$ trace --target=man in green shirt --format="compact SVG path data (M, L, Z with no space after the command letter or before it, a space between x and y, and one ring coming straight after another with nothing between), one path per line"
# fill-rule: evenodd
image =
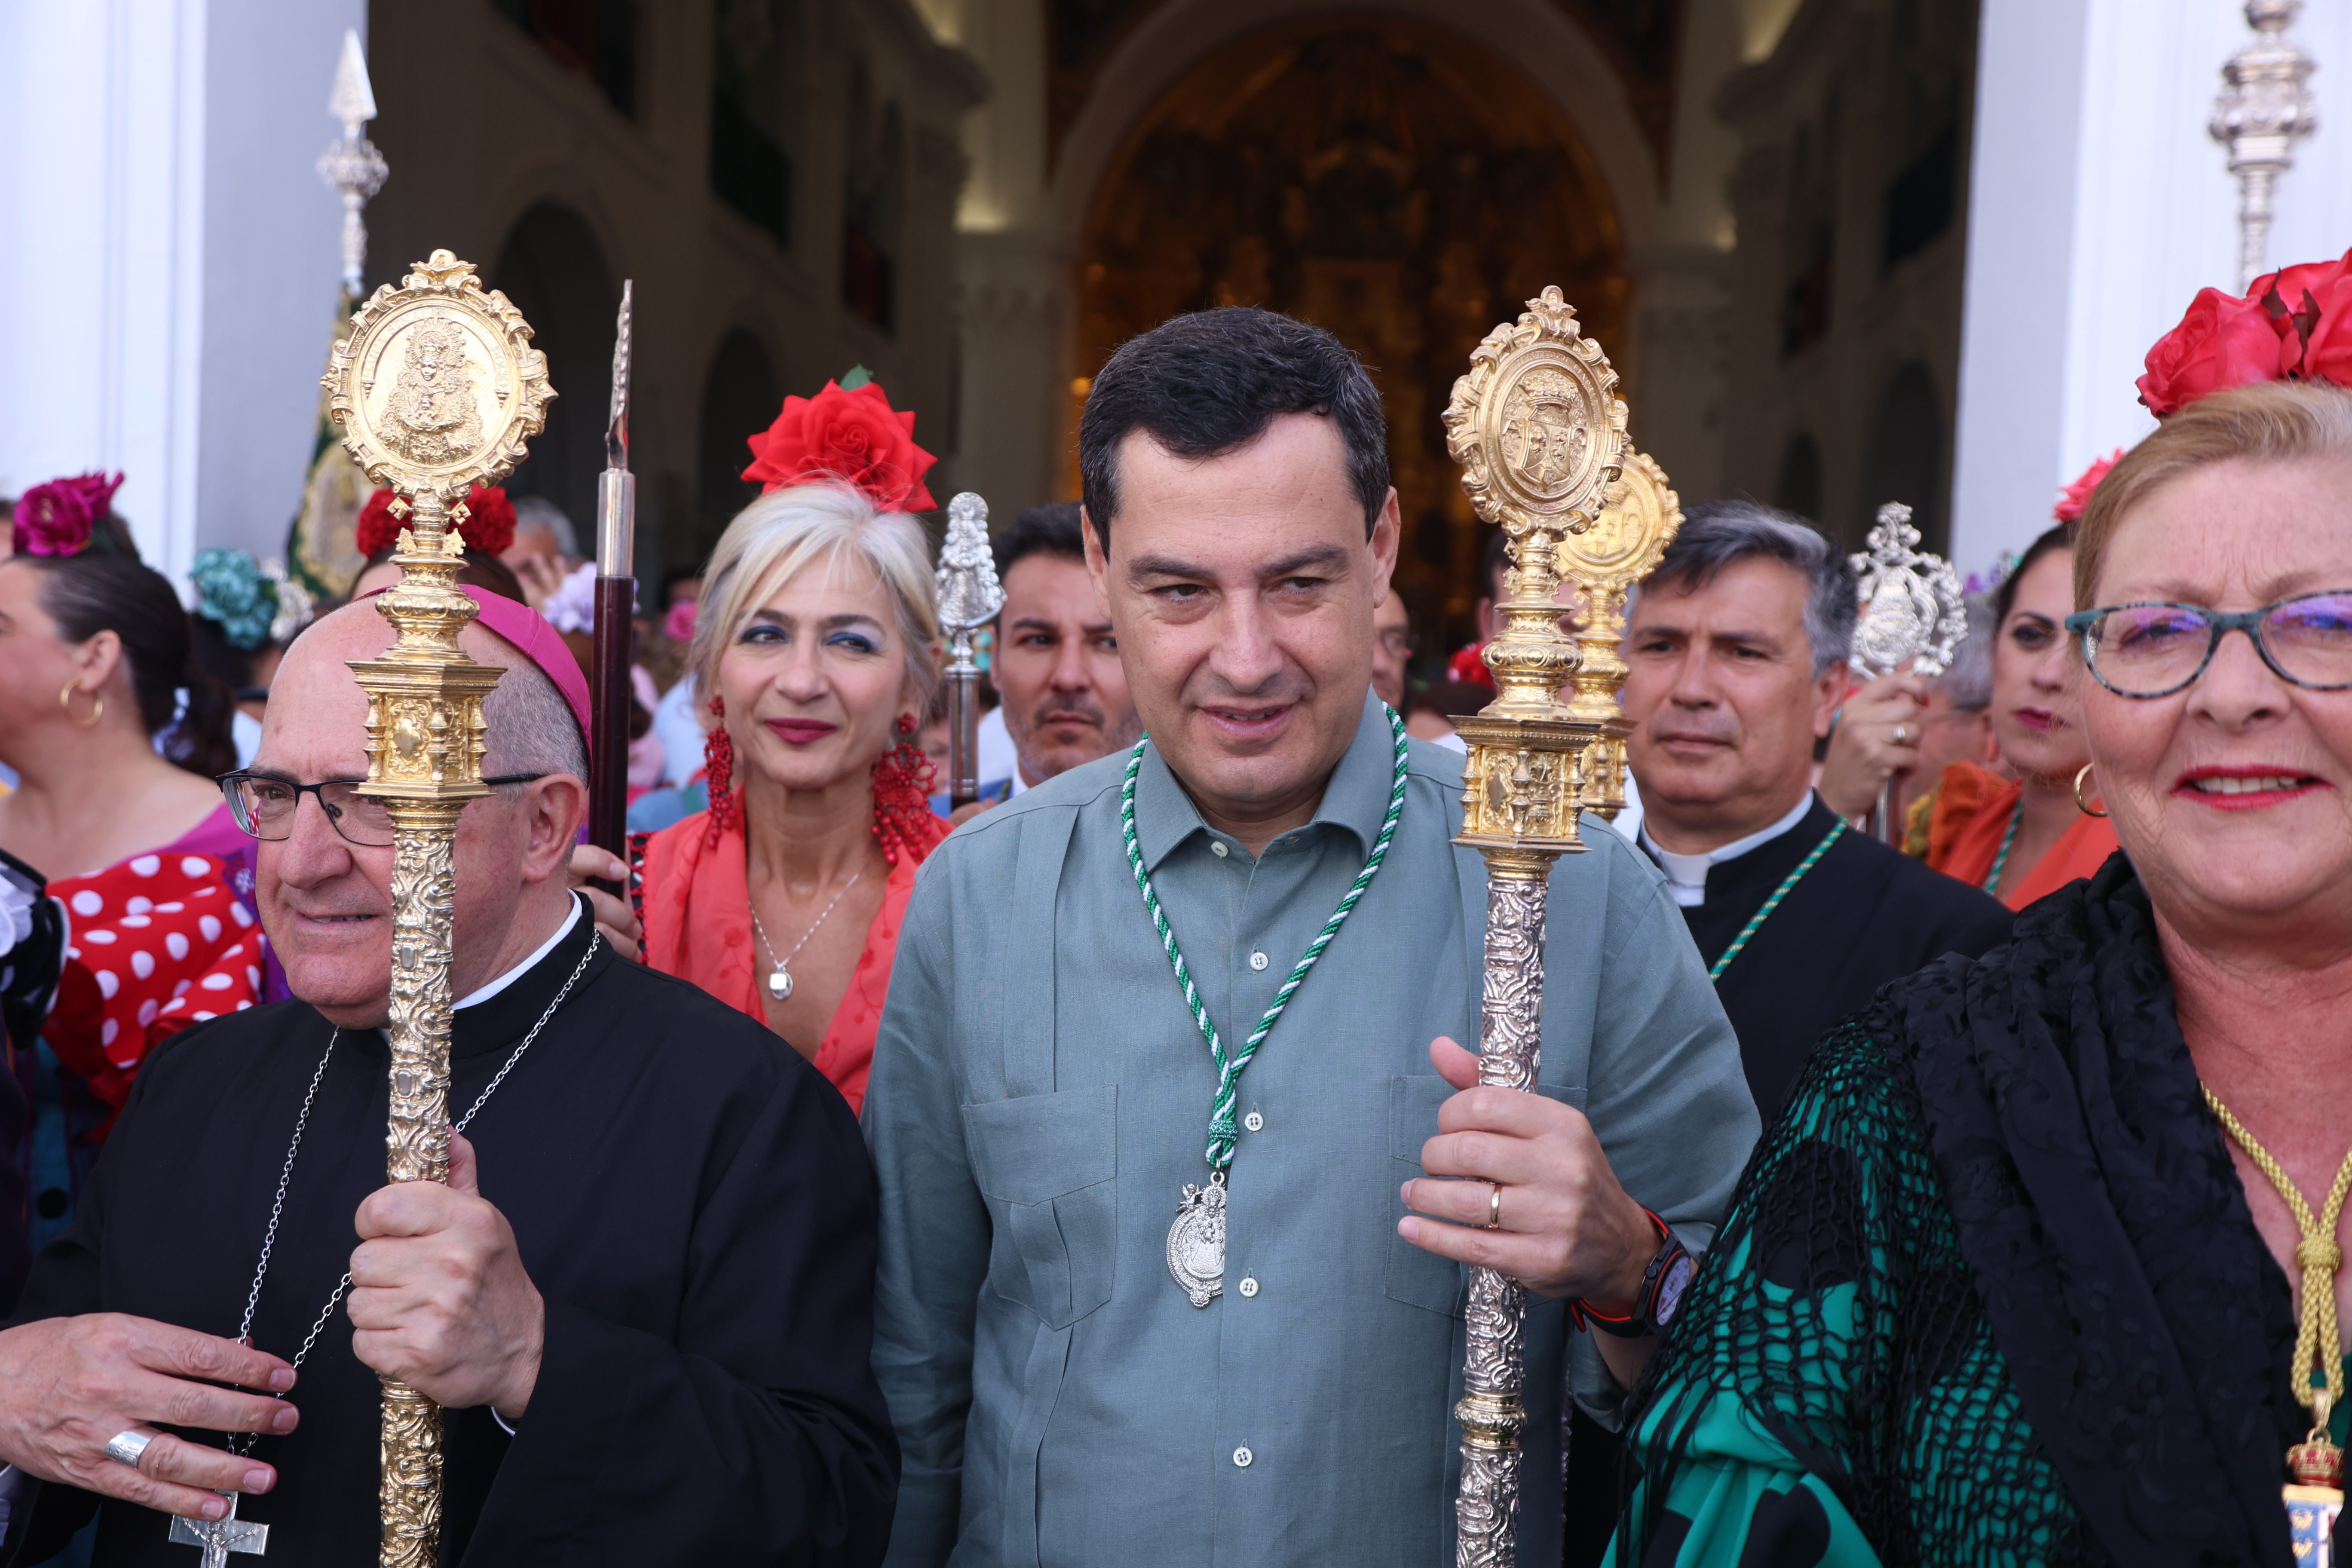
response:
M1498 1266L1532 1285L1521 1561L1558 1560L1562 1392L1612 1422L1649 1351L1637 1310L1665 1241L1648 1209L1695 1247L1712 1233L1759 1128L1734 1038L1654 870L1598 822L1552 876L1539 1095L1473 1088L1484 931L1485 864L1456 847L1462 758L1412 741L1370 691L1373 610L1386 594L1400 534L1377 392L1329 334L1260 310L1184 316L1122 347L1095 381L1080 433L1088 557L1150 741L1062 775L967 825L927 862L903 927L864 1115L883 1191L876 1363L906 1457L892 1563L1438 1563L1451 1557L1465 1260ZM1625 1338L1574 1331L1570 1300L1627 1323Z

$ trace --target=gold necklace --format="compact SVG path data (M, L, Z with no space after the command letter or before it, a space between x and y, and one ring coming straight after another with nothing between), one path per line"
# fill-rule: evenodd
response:
M2328 1429L2343 1352L2337 1327L2335 1280L2344 1258L2335 1237L2352 1184L2352 1152L2347 1152L2317 1218L2284 1169L2209 1088L2200 1085L2206 1102L2229 1134L2270 1181L2287 1204L2300 1233L2294 1257L2302 1273L2302 1300L2290 1375L2294 1394L2311 1411L2314 1424L2305 1442L2289 1447L2285 1459L2294 1479L2282 1489L2298 1563L2311 1561L2332 1539L2334 1521L2343 1506L2344 1452L2331 1439ZM2318 1360L2323 1344L2328 1359L2323 1367Z

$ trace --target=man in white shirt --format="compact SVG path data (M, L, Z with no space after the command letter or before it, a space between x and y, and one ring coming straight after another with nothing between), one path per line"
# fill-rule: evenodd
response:
M1018 795L1071 768L1132 745L1141 731L1109 621L1086 569L1078 502L1029 508L992 542L994 558L1005 597L999 615L992 676L1003 700L991 718L1000 720L1013 753L1006 796ZM982 771L983 784L1006 774Z

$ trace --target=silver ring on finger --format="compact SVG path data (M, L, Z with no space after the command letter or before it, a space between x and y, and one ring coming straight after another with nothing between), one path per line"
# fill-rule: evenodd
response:
M1490 1201L1488 1219L1483 1228L1493 1230L1501 1228L1500 1207L1502 1186L1498 1184L1490 1181Z
M1898 723L1893 728L1892 736L1895 742L1899 745L1909 743L1912 737L1907 726Z
M112 1437L105 1444L105 1451L110 1458L134 1468L138 1468L144 1452L153 1440L154 1435L127 1428Z

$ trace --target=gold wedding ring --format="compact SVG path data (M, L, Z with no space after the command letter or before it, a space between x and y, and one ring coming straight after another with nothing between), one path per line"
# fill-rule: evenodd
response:
M1490 1230L1501 1228L1500 1205L1502 1188L1500 1184L1490 1181L1490 1197L1489 1216L1484 1227Z

